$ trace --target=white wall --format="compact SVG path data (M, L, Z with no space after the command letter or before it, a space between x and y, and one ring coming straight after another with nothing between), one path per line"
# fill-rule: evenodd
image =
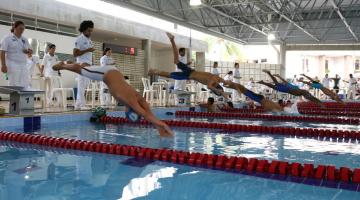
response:
M75 38L73 37L66 36L54 34L43 32L31 30L25 30L24 34L22 35L28 38L32 38L40 40L41 46L39 47L43 48L42 42L49 42L54 44L58 47L56 51L60 53L72 54L72 53L74 46ZM74 73L65 71L62 74L62 78L63 86L66 87L70 87L72 88L76 86L75 78L76 76ZM10 32L10 27L8 26L0 25L0 37L2 38L9 34ZM3 73L0 79L0 85L8 85L8 83L5 79Z
M278 64L278 56L277 52L274 48L269 45L244 45L243 47L243 51L245 54L245 56L248 61L264 59L268 59L266 63L271 64ZM279 49L279 47L277 44L276 48Z

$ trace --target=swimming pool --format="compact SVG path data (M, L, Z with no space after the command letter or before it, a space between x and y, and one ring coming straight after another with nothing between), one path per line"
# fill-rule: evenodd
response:
M66 199L132 199L136 197L143 199L360 199L360 193L351 190L337 189L270 179L237 173L174 164L166 162L154 161L146 161L124 156L101 154L70 150L62 150L51 148L39 149L38 146L25 144L20 147L13 147L11 143L0 143L3 160L0 164L0 171L4 171L0 192L1 199L58 199L62 197ZM333 140L320 140L313 138L303 138L287 137L280 135L268 135L244 133L227 133L222 130L210 129L182 128L174 128L176 136L172 139L160 139L155 129L137 125L94 124L87 121L85 117L80 120L57 120L53 122L43 123L41 129L33 132L55 137L73 138L119 144L124 144L156 148L164 148L211 154L223 154L231 156L242 156L305 163L324 164L354 168L360 166L359 145L357 141L348 142ZM3 128L10 131L23 132L23 127L16 126ZM235 121L230 123L250 123L251 121ZM197 118L190 120L210 120L206 118L201 119Z

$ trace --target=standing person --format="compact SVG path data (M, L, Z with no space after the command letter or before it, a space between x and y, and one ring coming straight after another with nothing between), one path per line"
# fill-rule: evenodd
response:
M356 78L353 77L353 74L349 74L349 81L345 81L344 79L344 82L348 83L347 98L348 99L353 99L355 97L356 91L357 82Z
M212 74L219 76L220 74L218 70L218 62L215 61L213 64Z
M337 95L339 92L339 85L341 78L337 73L335 76L335 78L330 78L334 81L334 85L333 88Z
M88 66L92 65L92 52L96 50L92 47L91 35L93 31L94 25L95 24L91 21L84 21L80 24L79 31L82 34L76 39L75 46L73 53L74 57L76 57L76 62L81 64L81 66ZM85 108L86 102L85 95L85 91L91 80L83 76L79 75L77 79L77 97L76 102L75 109L81 109Z
M32 52L29 51L27 55L27 60L26 69L28 70L28 74L27 87L31 88L32 86L32 78L34 73L35 65L40 72L41 72L39 57L36 55L32 55Z
M331 80L328 76L328 74L325 74L325 76L322 81L322 85L326 88L330 88L330 80Z
M231 71L229 71L224 77L223 79L226 81L231 81L232 83L233 79L233 72ZM233 91L233 89L229 88L224 88L224 91L228 93L232 93Z
M53 71L52 66L56 64L59 60L57 56L55 54L56 49L56 45L52 44L51 43L48 47L48 52L44 57L42 62L40 71L41 73L41 77L44 77L44 84L46 99L46 105L48 106L52 105L53 93L53 87L51 79L52 76L60 75L60 72L57 72Z
M27 59L27 54L32 52L31 46L26 38L22 36L25 29L25 24L21 21L17 21L12 25L11 33L3 38L1 42L0 52L1 56L1 71L7 74L9 81L9 86L14 86L27 87L28 81L27 83L27 78L23 78L28 76L28 70L26 69Z
M100 83L100 104L104 106L109 106L111 103L111 96L109 92L108 88L104 82L102 80ZM105 48L103 54L103 55L100 60L100 64L102 67L110 65L115 65L111 56L112 54L112 49L110 48Z
M183 64L190 65L191 63L192 62L187 62L186 52L185 48L179 48L179 62L182 62ZM186 87L186 80L175 80L174 89L175 91L179 90L181 91L185 91ZM181 69L178 68L176 64L176 70L177 72L181 72Z
M240 79L241 79L239 67L239 63L235 63L234 66L235 69L234 70L233 82L239 84L240 84ZM232 90L232 101L234 102L239 100L240 96L240 95L236 90Z

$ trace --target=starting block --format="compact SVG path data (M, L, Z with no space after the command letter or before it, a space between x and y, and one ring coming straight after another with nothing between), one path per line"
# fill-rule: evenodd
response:
M39 94L44 93L44 91L30 88L26 88L14 86L0 86L0 93L6 94L10 95L9 114L18 115L33 115L34 113L34 98L35 94Z

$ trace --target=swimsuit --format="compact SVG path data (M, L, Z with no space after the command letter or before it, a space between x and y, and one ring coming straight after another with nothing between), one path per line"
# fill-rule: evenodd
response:
M264 98L264 96L262 95L257 94L249 90L245 90L247 91L243 94L246 96L256 102L261 103L261 102Z
M275 89L278 91L285 93L289 93L289 92L292 88L286 84L277 83L276 85L275 83Z
M194 70L192 69L187 65L181 62L180 61L177 65L177 67L182 71L180 72L174 72L170 73L170 77L173 79L178 80L188 80L190 75Z
M118 70L115 66L90 66L86 67L83 67L81 70L81 75L88 78L92 80L101 81L103 81L104 77L104 76L108 71L115 70L119 71Z

